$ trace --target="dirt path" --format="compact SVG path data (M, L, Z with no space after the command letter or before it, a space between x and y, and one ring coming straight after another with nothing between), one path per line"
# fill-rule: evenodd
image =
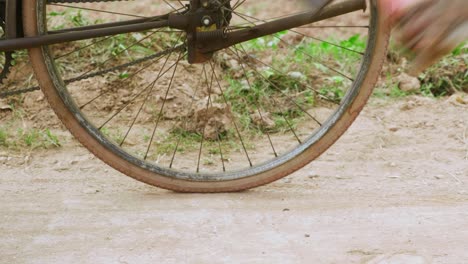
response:
M465 263L468 258L468 141L466 137L468 130L467 107L453 105L450 100L437 101L423 98L410 98L402 102L391 102L374 99L346 136L321 158L296 174L268 186L242 193L209 195L178 194L146 186L123 176L101 163L72 141L62 149L24 156L2 153L0 169L0 263L317 263Z

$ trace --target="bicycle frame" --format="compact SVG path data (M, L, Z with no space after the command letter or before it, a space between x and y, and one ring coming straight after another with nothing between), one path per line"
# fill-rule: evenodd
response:
M6 39L13 39L20 38L24 37L22 22L22 0L0 0L1 3L2 1L5 5L5 18L4 16L5 21L6 29L5 27L6 32L5 33Z
M51 32L47 35L35 37L24 37L22 26L22 19L21 0L0 0L6 2L6 39L0 42L0 51L11 51L21 49L26 49L41 46L107 36L167 27L184 30L190 33L194 33L194 24L201 23L200 16L204 15L203 11L193 10L193 8L184 14L173 14L118 22L106 23L98 25L79 28L75 28L71 31L66 30ZM246 29L229 32L217 32L224 34L215 41L210 40L209 44L203 43L198 47L202 53L209 53L246 41L292 28L308 24L333 17L359 10L366 10L366 0L348 0L324 7L331 0L315 0L319 5L309 12L298 14L268 22ZM205 0L190 0L192 6L200 6L200 2Z

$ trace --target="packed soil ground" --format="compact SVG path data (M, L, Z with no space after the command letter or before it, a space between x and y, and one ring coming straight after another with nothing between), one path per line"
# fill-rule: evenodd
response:
M180 194L145 185L118 173L93 156L73 139L56 118L39 92L26 95L22 103L24 113L17 123L18 127L50 128L60 139L61 147L44 150L22 150L0 149L0 263L298 263L364 263L368 264L425 263L458 264L468 260L468 103L458 95L447 98L407 97L403 99L373 98L349 131L320 158L296 173L269 185L245 192L226 194ZM9 107L0 101L0 119L11 114ZM13 76L19 72L29 74L30 70L21 67Z
M1 263L442 263L464 263L468 257L467 245L468 229L468 108L452 98L432 99L421 97L410 97L403 100L373 99L347 134L318 160L291 176L264 187L240 193L207 195L174 193L142 184L122 175L100 162L70 138L62 148L18 154L4 152L0 154L0 241Z

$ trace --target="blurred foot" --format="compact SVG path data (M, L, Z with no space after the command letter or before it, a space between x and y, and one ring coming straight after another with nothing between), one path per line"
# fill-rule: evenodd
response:
M417 75L451 51L460 43L468 39L468 3L464 0L380 0L381 9L384 15L396 30L396 36L397 40L413 57L410 70L410 74Z

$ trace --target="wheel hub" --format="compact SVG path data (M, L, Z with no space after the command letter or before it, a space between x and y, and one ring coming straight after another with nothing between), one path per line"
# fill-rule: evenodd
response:
M223 33L229 25L232 17L231 5L230 1L210 0L190 0L189 10L186 14L180 15L171 15L169 18L170 27L178 28L186 31L187 35L188 57L189 63L202 63L207 61L212 58L214 52L201 52L201 49L205 48L213 41L221 41L224 37Z

